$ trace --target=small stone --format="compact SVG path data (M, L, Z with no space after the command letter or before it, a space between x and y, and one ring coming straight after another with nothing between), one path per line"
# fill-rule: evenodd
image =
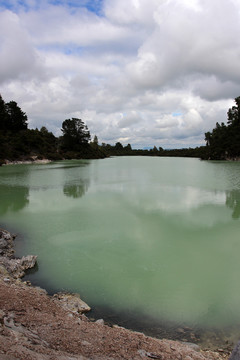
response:
M5 239L1 238L0 241L0 248L3 249L8 247L8 243Z
M141 349L139 351L138 349L138 354L143 358L145 359L146 357L146 351Z
M91 346L91 343L90 343L86 341L82 341L81 344L85 346Z
M11 279L7 278L2 279L5 281L3 282L9 283L11 281L9 280Z
M192 350L199 352L200 352L200 347L196 344L189 342L184 342L184 346L185 345L189 346Z
M104 325L104 320L102 319L98 319L96 322L96 324L103 325Z
M178 328L176 331L179 333L184 333L186 331L182 328Z
M123 329L125 328L115 324L111 327L118 329Z

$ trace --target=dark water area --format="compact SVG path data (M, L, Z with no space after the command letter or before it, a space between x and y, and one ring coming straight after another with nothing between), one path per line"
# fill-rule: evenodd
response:
M38 254L38 268L26 276L33 284L45 287L50 294L59 291L77 292L92 308L89 318L103 318L106 322L143 332L149 335L198 343L207 348L228 347L240 337L240 289L238 275L240 271L239 253L240 249L240 163L201 161L197 159L169 158L124 157L87 161L65 161L42 165L15 165L0 168L0 225L17 234L16 245L17 255Z

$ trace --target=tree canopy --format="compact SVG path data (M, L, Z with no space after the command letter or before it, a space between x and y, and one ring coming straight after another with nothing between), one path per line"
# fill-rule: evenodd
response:
M61 130L63 134L62 140L63 148L67 148L71 150L77 150L81 148L83 144L87 144L90 140L91 136L89 131L87 127L81 119L75 118L71 118L73 119L66 119L62 124L62 128Z
M20 108L15 101L5 103L0 94L0 165L6 160L31 160L37 158L47 158L51 160L93 158L103 158L107 156L98 145L97 137L95 137L94 142L89 145L90 137L90 133L87 127L82 120L75 118L65 120L62 124L62 128L63 136L58 138L43 125L40 130L36 129L28 129L27 120L27 116Z
M75 118L67 119L63 121L61 130L63 135L57 138L43 125L40 130L28 129L27 116L21 109L15 101L5 103L0 94L0 166L6 160L25 160L35 158L47 158L52 160L69 159L90 159L103 158L107 156L163 156L196 157L204 159L223 159L240 157L240 96L235 99L235 105L230 108L227 113L227 125L223 122L217 123L214 129L205 133L206 146L193 148L173 149L165 149L154 146L149 149L132 149L131 144L123 145L118 141L115 145L103 143L99 146L97 134L94 136L92 142L90 142L91 136L87 126L81 119Z
M221 159L232 158L240 156L240 96L235 99L235 105L230 108L227 113L227 126L223 121L220 125L217 121L215 128L210 132L205 133L205 139L207 148L205 157L211 159Z
M27 129L27 120L28 122L27 116L21 109L14 100L7 103L5 103L0 94L0 130L10 131L12 132L16 132Z

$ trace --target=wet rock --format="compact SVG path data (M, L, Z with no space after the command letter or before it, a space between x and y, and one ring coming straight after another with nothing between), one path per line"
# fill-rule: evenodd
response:
M8 247L8 243L4 238L0 238L0 249L4 249Z
M3 229L0 229L0 238L3 239L7 240L11 240L12 238L11 234L7 231Z
M80 314L88 312L92 309L81 299L79 294L74 294L60 292L60 293L55 294L53 295L56 299L60 300L60 302L65 309L71 311L71 312Z
M0 252L1 256L5 256L10 257L14 254L13 243L14 237L7 231L0 228Z
M185 330L182 328L178 328L176 331L181 334L185 333Z
M25 257L22 257L20 260L21 268L22 266L24 270L26 270L32 268L36 265L37 256L33 255L29 255Z
M193 350L199 352L200 352L200 348L197 344L189 342L184 342L182 343L188 346Z
M25 274L26 270L32 268L36 265L37 256L33 255L29 255L25 257L23 257L20 259L9 259L9 258L5 256L1 256L0 259L0 265L1 265L6 268L6 269L10 275L11 275L15 278L22 278Z
M229 359L230 360L239 360L240 358L240 341L239 341L233 350L231 355Z

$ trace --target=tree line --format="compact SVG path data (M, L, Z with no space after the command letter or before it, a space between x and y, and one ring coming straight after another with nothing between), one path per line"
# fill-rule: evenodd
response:
M227 125L222 121L220 125L217 121L215 128L210 132L205 133L206 149L205 155L204 159L218 160L233 159L240 157L240 96L235 99L235 105L230 108L227 113Z
M75 118L67 119L63 121L61 130L63 136L57 137L44 126L40 129L28 129L28 118L15 101L5 102L0 95L0 164L6 160L27 160L35 158L41 159L46 158L51 160L72 159L91 159L104 158L110 156L152 156L197 157L203 159L220 159L235 158L240 156L240 96L235 99L236 105L229 109L227 114L228 118L227 125L216 123L216 127L210 132L205 133L206 146L202 146L194 148L172 149L166 149L154 147L150 149L132 149L131 143L125 146L118 142L114 145L103 143L99 144L96 134L91 142L91 133L88 128L81 119Z
M103 158L107 156L100 148L90 141L91 137L89 130L82 120L77 118L67 119L62 123L62 136L57 137L44 126L40 129L28 129L28 119L26 113L24 113L15 101L5 102L0 95L0 163L4 163L5 159L10 160L31 160L36 158L41 159L46 158L52 160L87 158Z
M194 148L172 149L164 149L161 147L157 148L156 146L149 150L136 150L132 149L130 144L124 147L121 143L116 143L115 147L108 144L102 144L103 149L107 154L116 156L123 155L163 156L174 157L196 157L205 160L225 160L229 159L232 160L240 158L240 96L235 98L235 105L230 108L227 113L227 125L223 121L220 125L217 121L215 128L211 131L205 133L206 146L202 146Z

